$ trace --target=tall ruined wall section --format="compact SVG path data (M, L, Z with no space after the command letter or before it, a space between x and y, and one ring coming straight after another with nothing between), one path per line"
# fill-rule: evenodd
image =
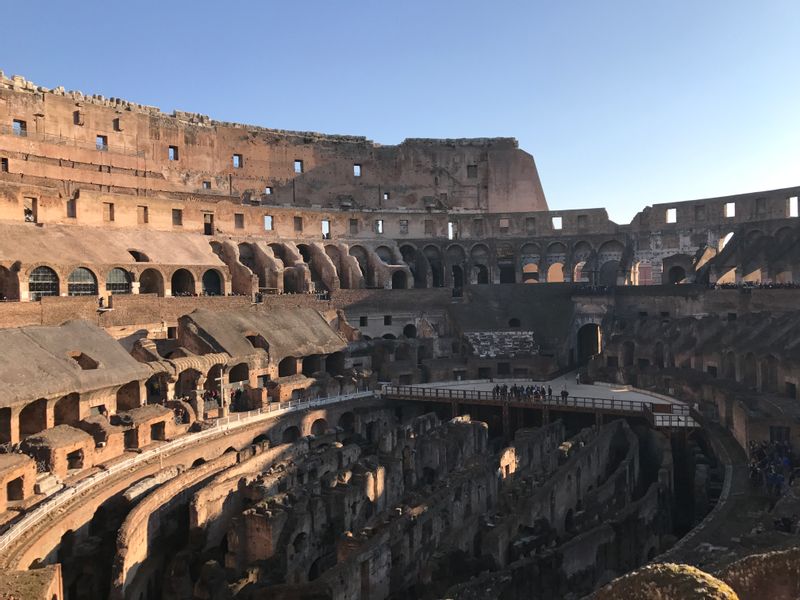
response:
M9 162L9 170L25 181L51 184L67 197L78 187L137 195L184 194L208 198L248 195L268 196L269 204L307 207L369 209L457 209L501 212L547 210L547 205L532 156L518 149L515 139L407 140L396 146L382 146L362 137L285 131L211 120L208 116L177 111L170 116L155 108L122 100L42 88L20 77L9 79L0 74L0 134L13 134L13 121L24 122L25 135L0 135L0 150Z

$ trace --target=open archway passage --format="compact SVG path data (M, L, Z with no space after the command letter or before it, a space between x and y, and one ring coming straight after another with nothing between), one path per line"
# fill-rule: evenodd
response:
M202 281L202 290L204 295L213 296L218 296L223 294L223 287L221 278L219 274L216 270L210 269L203 274Z
M585 364L594 355L599 354L600 348L600 329L598 324L590 323L582 326L578 331L577 338L577 354L579 364Z

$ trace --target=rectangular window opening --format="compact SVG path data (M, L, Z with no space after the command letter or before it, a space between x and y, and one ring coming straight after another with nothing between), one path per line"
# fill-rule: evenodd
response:
M735 202L727 202L724 207L724 216L727 218L731 218L735 217L736 207Z
M448 225L448 239L451 240L456 239L457 235L456 223L449 220Z
M368 326L368 317L366 316L360 316L359 319L359 325L360 327L364 327Z
M76 218L77 214L76 199L73 198L66 201L66 214L67 218L72 218L72 219Z
M502 218L500 219L499 220L499 229L500 233L506 233L509 231L510 227L510 219L506 218Z
M296 174L300 174L304 172L304 165L302 160L298 159L294 160L294 171Z
M331 235L330 220L324 219L321 222L321 229L323 240L327 240L331 239Z
M202 189L209 190L211 189L211 182L209 181L203 181L202 184Z
M269 215L264 215L264 229L265 231L269 231L273 230L273 216Z
M107 136L103 135L96 135L96 149L100 151L108 151L108 141Z
M145 224L149 223L149 210L148 206L144 205L137 205L137 224Z
M383 200L385 201L390 199L390 192L383 192Z
M378 234L383 234L384 232L384 221L383 219L379 219L375 221L375 233Z
M0 172L9 172L9 159L7 158L0 158Z
M349 230L351 235L357 234L359 231L359 223L358 219L350 219L349 222Z
M179 155L177 146L169 146L168 149L168 159L171 161L177 161Z
M384 315L384 325L391 325L392 323L392 316L390 315Z
M270 186L268 186L264 188L264 194L267 195L272 195L273 193L273 188Z
M353 173L354 177L361 177L362 173L362 166L359 164L354 164L353 167Z
M243 167L243 155L239 154L233 154L232 159L233 168L235 169L239 169Z
M409 225L409 221L406 219L401 219L399 222L399 233L402 234L408 234Z
M798 196L793 196L788 199L788 217L798 217ZM7 159L6 161L6 171L7 169Z
M303 230L303 218L298 216L295 216L293 220L294 224L294 231L298 232L302 232Z
M14 119L12 125L12 129L13 135L23 137L27 136L27 122L23 120Z
M467 168L467 177L471 179L477 178L478 174L478 172L477 165L468 165Z
M677 209L675 208L668 208L666 211L666 223L671 223L673 224L677 222Z
M234 223L235 229L244 229L244 214L242 213L235 213L234 216Z
M557 230L561 230L563 225L563 221L562 217L558 216L559 217L552 217L552 223L553 229Z
M25 197L23 201L24 221L30 223L38 223L38 200L35 198Z
M172 225L175 227L179 227L183 225L183 211L180 209L172 209Z
M112 222L115 220L114 209L114 203L103 203L103 220L107 222Z
M427 235L431 236L435 235L435 230L434 221L432 220L425 220L424 223L424 231L425 235Z
M114 131L120 132L123 130L123 126L121 118L114 118L113 121L113 127Z

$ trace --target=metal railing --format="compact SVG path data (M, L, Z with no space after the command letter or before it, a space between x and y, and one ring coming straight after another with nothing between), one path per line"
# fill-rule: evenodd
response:
M364 391L345 395L293 401L281 403L271 403L257 410L233 414L215 420L213 426L201 432L186 435L141 453L131 459L119 462L82 480L75 485L66 487L43 502L17 522L12 524L0 537L0 551L4 550L46 516L59 508L76 496L87 491L120 472L129 470L139 464L150 461L164 454L170 454L189 445L194 445L201 441L231 430L251 424L260 420L298 411L377 395L376 391Z
M573 396L563 398L556 392L552 396L524 397L500 396L491 391L469 390L414 386L400 386L386 385L381 389L384 395L390 397L411 398L421 400L457 402L499 402L520 406L567 407L590 410L609 410L630 413L643 414L655 425L661 427L698 427L697 423L690 415L690 408L685 405L643 401ZM668 406L671 412L663 411Z

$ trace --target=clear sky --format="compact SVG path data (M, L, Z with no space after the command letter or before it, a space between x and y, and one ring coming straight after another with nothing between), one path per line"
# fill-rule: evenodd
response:
M363 135L382 144L395 144L407 137L461 137L512 136L535 157L550 208L606 207L612 219L623 223L648 204L800 185L800 0L401 0L350 0L131 2L75 2L27 0L3 3L4 26L0 39L0 69L49 87L59 86L158 106L167 113L175 109L206 113L213 118L279 128Z

